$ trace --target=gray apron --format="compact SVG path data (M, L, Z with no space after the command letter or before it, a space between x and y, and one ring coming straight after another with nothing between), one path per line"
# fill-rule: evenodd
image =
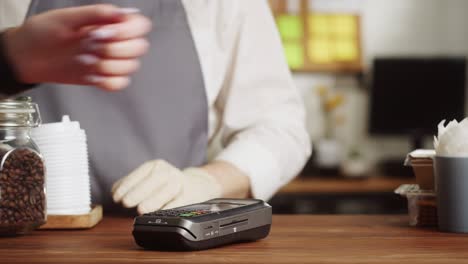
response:
M32 0L28 16L52 9L99 3L111 3L121 7L135 7L140 9L142 13L153 21L153 31L147 36L152 46L142 60L142 66L138 72L132 76L132 84L124 90L113 93L100 90L92 87L52 84L44 84L27 93L39 104L44 123L60 121L62 115L69 114L73 120L77 120L86 131L88 139L93 203L103 203L108 211L116 210L119 206L114 205L111 198L110 190L113 183L146 161L154 159L163 159L180 168L201 165L205 160L207 141L208 114L206 97L201 69L193 40L182 3L175 0L142 0L102 1L70 0Z

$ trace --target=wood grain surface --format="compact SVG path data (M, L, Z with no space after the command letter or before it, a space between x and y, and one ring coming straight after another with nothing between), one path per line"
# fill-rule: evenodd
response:
M131 235L132 218L106 218L93 229L77 231L37 231L27 237L0 238L0 263L380 263L408 263L412 264L423 263L468 263L468 235L444 233L433 230L408 227L406 216L358 216L328 215L317 216L309 215L274 215L271 235L262 241L227 246L220 248L194 252L162 252L142 250L136 246Z
M382 177L370 177L362 179L331 177L298 177L285 186L280 191L281 194L326 194L335 193L339 194L344 193L392 193L398 187L403 184L408 184L416 181L412 178Z
M102 205L93 205L91 210L88 214L80 215L48 215L46 224L40 227L40 229L86 229L91 228L98 224L102 220L103 216L103 210Z

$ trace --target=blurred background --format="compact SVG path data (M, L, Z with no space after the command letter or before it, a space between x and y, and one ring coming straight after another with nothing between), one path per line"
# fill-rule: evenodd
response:
M397 214L406 212L406 200L392 192L398 185L415 182L412 169L403 165L406 154L416 148L432 148L432 140L438 123L443 119L462 119L465 115L465 94L466 73L465 58L468 54L468 1L460 0L286 0L271 0L270 4L284 45L284 50L296 84L301 91L307 110L308 128L313 146L313 155L300 175L276 195L271 202L276 213L302 213L363 214L380 213Z

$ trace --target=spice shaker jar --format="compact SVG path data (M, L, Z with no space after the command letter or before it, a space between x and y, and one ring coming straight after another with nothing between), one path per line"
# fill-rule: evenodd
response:
M21 97L16 99L0 100L0 235L19 235L28 233L46 222L45 174L44 161L36 145L30 137L31 128L38 126L41 122L40 114L37 104L33 103L29 97Z

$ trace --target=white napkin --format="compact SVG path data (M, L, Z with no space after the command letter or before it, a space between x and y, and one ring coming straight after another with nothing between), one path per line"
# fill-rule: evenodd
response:
M468 157L468 118L466 118L459 123L455 120L450 121L445 127L444 125L447 120L442 120L438 125L438 135L434 137L434 147L436 151L436 155L443 156Z

